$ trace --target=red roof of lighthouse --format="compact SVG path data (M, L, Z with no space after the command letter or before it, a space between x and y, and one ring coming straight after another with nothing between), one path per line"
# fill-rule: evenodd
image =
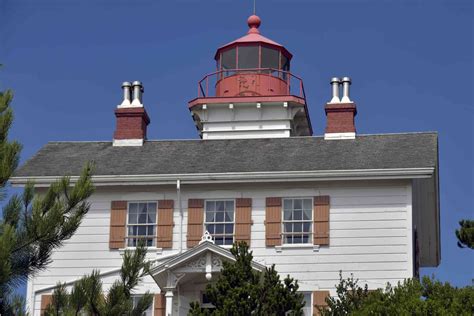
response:
M231 42L218 48L215 57L217 59L220 51L227 48L238 45L242 43L246 44L249 43L261 43L269 45L281 50L283 54L287 56L290 60L292 58L292 54L282 45L260 34L259 27L261 24L261 19L256 15L251 15L247 21L249 28L249 30L246 35Z

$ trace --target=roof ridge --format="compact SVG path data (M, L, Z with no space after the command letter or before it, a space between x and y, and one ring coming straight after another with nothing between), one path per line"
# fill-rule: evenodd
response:
M317 135L315 136L294 136L290 137L268 138L248 138L226 139L164 139L156 139L146 140L146 142L182 142L187 141L191 142L206 141L223 141L244 140L248 141L263 140L273 140L278 139L278 140L301 139L310 139L323 138L323 135ZM362 134L357 134L356 137L379 136L404 135L408 135L431 134L438 135L438 131L423 131L419 132L404 132L384 133ZM61 143L112 143L111 140L83 141L73 141L75 140L62 141L48 141L48 144Z

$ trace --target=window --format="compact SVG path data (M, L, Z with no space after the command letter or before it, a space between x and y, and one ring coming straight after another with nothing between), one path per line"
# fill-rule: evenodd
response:
M283 210L283 242L287 244L307 244L311 242L312 228L312 198L295 198L293 199L284 199L283 202L284 205Z
M135 308L138 304L139 300L141 299L142 295L134 295L130 298L132 298L133 308ZM152 316L153 314L152 307L153 309L153 304L151 304L147 310L141 315L144 316Z
M215 307L211 302L207 296L203 291L201 294L201 303L202 309L214 309Z
M264 71L267 73L271 73L272 75L276 75L279 73L275 71L279 69L279 52L278 50L262 46L261 61L261 68L268 68L275 69L272 71Z
M302 308L303 314L305 316L309 316L313 315L312 312L312 296L310 292L301 293L304 295L304 307Z
M224 77L230 76L231 75L235 73L235 71L225 71L228 70L232 70L237 68L236 65L236 50L237 49L233 48L222 52L221 59L221 65L223 72Z
M132 203L129 203L128 208L127 237L127 246L132 247L136 247L139 240L145 240L146 246L155 246L156 234L157 204L153 202L136 202Z
M284 71L289 71L290 69L290 60L283 54L281 54L281 62L280 60L281 65L281 69ZM282 78L283 80L287 80L287 73L282 73Z
M212 235L216 245L232 245L234 240L234 200L217 200L215 201L206 201L205 208L205 221L204 225L206 230Z
M257 46L239 46L238 49L238 68L241 69L247 69L258 68L259 60L259 47Z

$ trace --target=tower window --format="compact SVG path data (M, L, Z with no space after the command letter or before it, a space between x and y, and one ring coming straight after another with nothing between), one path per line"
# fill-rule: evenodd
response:
M259 47L257 46L239 46L238 49L238 68L241 69L245 69L258 68L259 62Z
M225 70L232 70L237 68L236 63L236 50L237 49L234 48L223 51L221 57L221 64L222 70L224 70L224 77L232 75L233 73L226 71Z
M278 50L262 46L261 57L261 68L271 68L276 70L279 69L279 56L280 52Z
M289 71L290 69L290 61L285 55L281 54L281 62L280 60L281 65L281 69L284 71ZM287 79L287 75L286 73L282 73L282 79L285 80Z

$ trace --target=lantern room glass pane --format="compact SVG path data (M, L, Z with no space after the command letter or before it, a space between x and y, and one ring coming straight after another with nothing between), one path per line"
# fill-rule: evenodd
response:
M281 69L284 71L289 71L290 69L290 60L283 54L281 54ZM283 72L282 75L282 79L285 80L287 79L287 74Z
M261 57L261 68L270 68L272 69L264 72L266 73L270 73L274 75L278 74L278 73L279 65L279 54L280 52L278 50L262 46Z
M241 69L245 69L258 68L259 56L259 47L257 46L240 46L238 49L238 68Z
M222 53L221 58L221 64L224 76L224 77L232 75L234 72L225 71L225 70L236 69L236 50L237 49L233 48L227 50Z

